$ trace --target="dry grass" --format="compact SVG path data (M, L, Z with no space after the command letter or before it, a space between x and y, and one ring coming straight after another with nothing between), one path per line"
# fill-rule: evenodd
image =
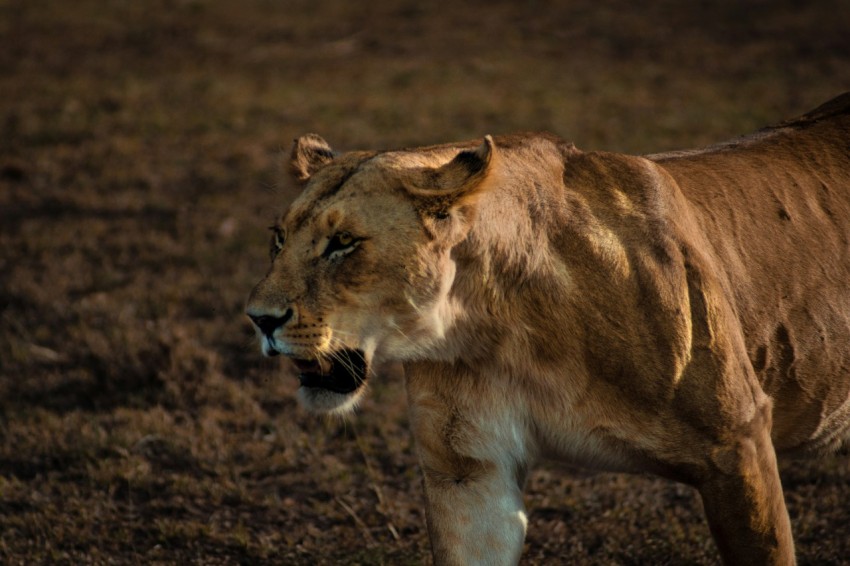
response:
M667 0L638 8L632 2L472 2L434 7L422 2L211 0L94 1L0 0L0 533L0 562L11 564L418 564L428 561L421 493L398 372L389 367L358 415L342 422L306 416L293 402L294 382L276 363L261 360L242 312L244 296L266 268L266 226L291 194L278 175L281 152L297 134L316 130L343 149L424 144L524 129L552 129L583 147L645 152L709 143L806 110L850 86L850 14L842 1L725 2L695 5ZM647 564L714 563L718 560L693 491L661 480L545 467L530 478L527 563ZM802 564L840 564L850 555L850 464L845 460L787 465L784 476Z

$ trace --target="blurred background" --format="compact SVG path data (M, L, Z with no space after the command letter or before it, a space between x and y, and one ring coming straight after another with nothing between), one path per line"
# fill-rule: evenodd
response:
M0 0L0 564L429 564L419 475L405 413L404 384L397 368L387 368L356 415L343 420L308 416L293 401L296 381L281 362L261 359L242 308L248 292L267 269L268 227L293 195L280 166L294 136L317 131L339 149L376 149L454 141L519 130L551 130L584 148L646 153L713 143L802 113L850 88L850 8L845 0L751 0L627 2L623 0L431 3L419 1L265 0ZM719 561L693 489L648 477L601 474L546 464L532 474L528 485L529 533L524 564L714 564ZM782 471L801 564L841 564L850 561L850 463L847 458L786 464Z

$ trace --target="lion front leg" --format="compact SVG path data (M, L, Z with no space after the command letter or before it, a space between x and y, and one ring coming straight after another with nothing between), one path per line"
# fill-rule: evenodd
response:
M507 384L493 376L484 379L455 366L447 368L440 364L405 364L412 427L424 480L427 522L435 565L513 565L518 563L522 552L527 522L522 494L526 471L536 455L534 441L529 438L522 416L521 400ZM476 383L475 396L458 395L458 390L467 387L470 381Z
M513 474L509 474L487 466L476 466L477 470L465 478L432 469L424 469L428 527L435 565L514 565L518 563L522 551L527 522L521 491Z
M792 565L796 563L790 523L784 500L774 449L766 426L745 438L739 439L729 445L714 451L712 458L715 470L708 480L698 486L712 533L725 563L733 565Z

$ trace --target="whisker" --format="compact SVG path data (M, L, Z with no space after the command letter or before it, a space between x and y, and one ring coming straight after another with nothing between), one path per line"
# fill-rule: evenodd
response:
M352 336L356 336L356 334L352 332L342 331L344 330L339 330L333 329L332 332L331 340L336 339L336 335L342 335L351 337Z
M391 328L407 341L410 345L414 346L418 346L418 343L408 336L401 328L396 322L390 323Z
M357 376L357 369L351 360L347 356L345 357L338 351L330 351L327 355L337 362L342 366L353 376Z

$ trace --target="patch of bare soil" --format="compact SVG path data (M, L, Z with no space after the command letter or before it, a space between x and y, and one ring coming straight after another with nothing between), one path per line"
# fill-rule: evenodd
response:
M292 400L296 383L286 368L261 358L242 310L246 294L267 267L267 226L292 196L278 165L293 136L315 130L343 149L425 144L528 129L550 129L586 148L646 152L711 143L808 110L850 86L850 13L842 1L655 2L638 8L632 2L468 2L464 3L226 0L94 1L6 0L0 3L0 482L0 563L16 564L417 564L429 562L420 485L398 369L388 367L355 417L330 421L305 415ZM718 559L693 490L661 480L545 466L528 481L529 533L524 562L531 564L714 564ZM801 564L841 564L850 558L850 462L838 459L786 464L783 474Z

